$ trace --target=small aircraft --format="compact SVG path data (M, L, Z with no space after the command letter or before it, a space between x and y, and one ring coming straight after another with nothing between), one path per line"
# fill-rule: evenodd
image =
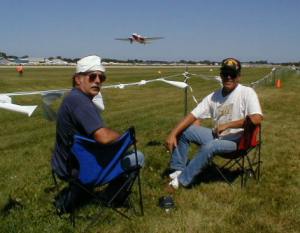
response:
M143 45L150 43L154 40L163 39L163 37L148 37L140 35L136 33L134 33L130 36L132 37L124 38L116 38L114 39L124 41L128 41L132 44L134 42L140 43L141 44L145 44Z

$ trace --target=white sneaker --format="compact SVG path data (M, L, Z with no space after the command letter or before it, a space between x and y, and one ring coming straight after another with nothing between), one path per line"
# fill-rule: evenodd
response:
M169 176L172 180L178 177L182 172L183 171L177 170L176 171L170 174L169 175Z
M179 188L179 184L178 177L175 177L169 184L169 186L173 187L172 188L177 190Z

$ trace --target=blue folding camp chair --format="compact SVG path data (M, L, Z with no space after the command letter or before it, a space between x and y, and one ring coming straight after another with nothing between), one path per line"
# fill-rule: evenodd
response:
M214 161L214 157L212 158L211 163L222 177L228 184L232 184L229 180L228 176L225 175L225 171L228 171L236 165L238 170L241 177L241 187L245 186L248 178L252 177L258 182L260 178L260 166L262 162L261 159L261 143L262 145L261 136L261 125L254 125L248 115L245 120L243 128L244 128L243 134L238 144L237 150L233 152L229 153L217 154L220 158L227 160L222 166L218 166Z
M129 194L125 198L130 202L130 195L132 187L136 179L138 180L138 186L139 200L141 215L143 215L143 202L141 188L140 173L140 167L138 164L137 152L135 135L135 131L133 127L131 127L116 141L110 144L104 145L99 143L92 139L77 135L74 136L74 141L71 147L71 151L77 163L76 168L76 175L69 179L69 186L74 185L85 191L94 198L103 207L103 201L93 192L93 188L96 187L103 186L119 178L120 176L125 175L128 179L123 183L119 189L106 200L106 205L110 207L123 216L129 218L126 214L116 209L112 204L120 192L125 191ZM122 159L130 147L132 147L135 154L136 166L129 170L124 170L121 164ZM73 208L70 217L72 224L75 225L75 208Z

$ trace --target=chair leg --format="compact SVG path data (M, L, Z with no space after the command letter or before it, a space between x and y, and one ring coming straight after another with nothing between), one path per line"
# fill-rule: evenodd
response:
M140 204L141 216L144 216L144 211L143 202L142 191L141 186L140 171L138 171L138 178L137 176L138 180L138 184L139 194L139 198L140 200L139 199Z
M75 227L75 208L73 208L72 212L70 214L70 221L72 226Z
M248 163L249 169L247 169L247 173L248 172L252 173L250 174L253 175L255 180L258 180L257 176L255 172L254 167L255 164L252 164L249 157L247 155L246 159L247 157L247 161ZM259 166L259 164L256 165ZM249 175L248 173L247 175Z
M260 179L260 172L261 158L261 146L259 143L258 150L258 163L257 174L257 178L259 182Z
M126 191L131 189L132 183L131 184L131 179L132 178L128 177L127 178L123 184L117 189L119 190L115 192L107 203L109 207L110 206L111 208L112 204L121 192L123 191L127 192Z
M243 188L245 184L244 183L244 177L245 173L244 175L245 171L245 163L244 159L245 160L243 155L242 160L242 166L241 181L241 188Z
M141 216L144 216L144 214L143 200L142 195L141 183L140 174L140 169L138 163L137 151L136 140L134 143L135 161L136 159L136 168L138 169L137 173L138 172L137 176L138 180L138 184L139 196L140 208L141 212ZM133 133L135 138L135 131Z
M52 170L51 173L52 173L52 177L54 182L54 184L57 190L58 188L58 184L54 170Z
M220 168L212 161L211 160L211 164L215 169L222 177L226 182L227 183L231 186L232 185L231 183L223 173L221 170L222 169L227 165L230 163L228 162Z

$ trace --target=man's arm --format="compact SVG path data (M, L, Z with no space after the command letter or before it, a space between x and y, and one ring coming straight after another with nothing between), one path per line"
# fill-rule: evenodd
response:
M218 134L220 134L225 130L229 128L243 128L243 126L245 119L242 119L238 120L230 122L223 124L218 125L217 129L216 129ZM263 119L263 116L259 114L252 114L254 115L249 115L250 119L254 125L257 125L261 123Z
M254 115L249 115L250 118L253 124L256 125L261 124L261 123L263 120L263 116L259 114L252 114Z
M108 128L101 128L97 130L96 130L93 135L95 140L98 142L102 144L107 144L112 142L116 140L120 137L120 134L113 130Z
M168 150L172 153L174 147L177 147L177 137L187 128L197 120L194 116L194 115L190 113L189 115L188 115L179 122L177 126L173 129L167 138L166 142L166 146Z

